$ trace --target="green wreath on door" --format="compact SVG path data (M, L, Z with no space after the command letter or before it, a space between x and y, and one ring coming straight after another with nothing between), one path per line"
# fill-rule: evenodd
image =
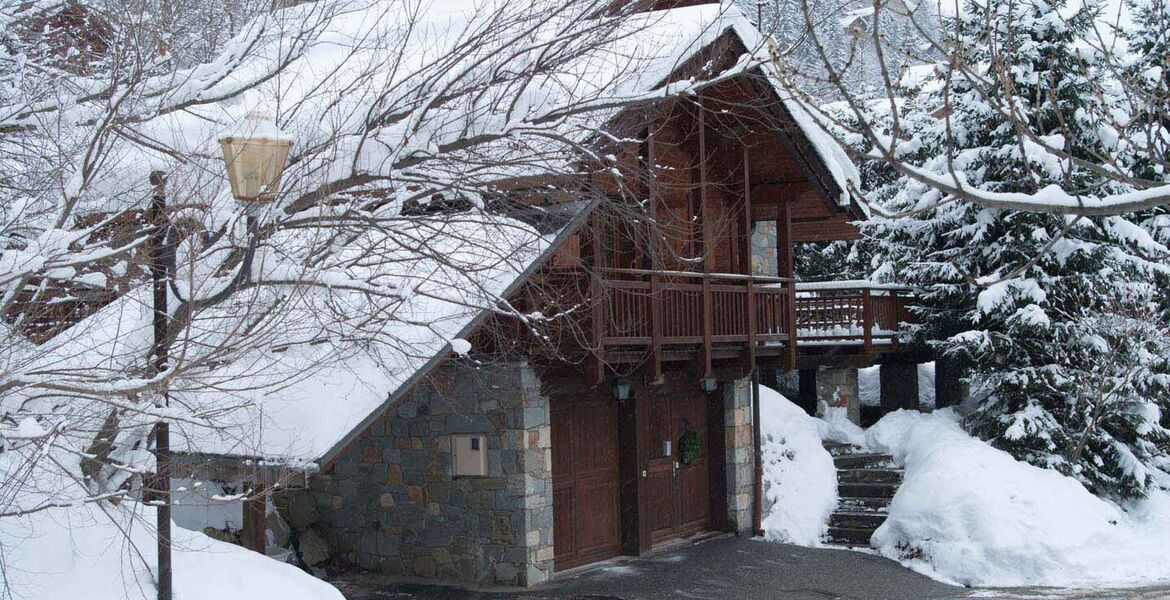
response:
M689 423L684 421L684 431L681 435L678 442L679 454L679 460L682 465L686 466L691 464L700 456L701 450L701 442L698 433L694 430L690 428Z

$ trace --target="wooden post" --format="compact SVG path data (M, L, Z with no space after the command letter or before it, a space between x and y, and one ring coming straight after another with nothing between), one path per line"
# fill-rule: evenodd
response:
M657 155L654 134L655 121L651 121L647 136L647 171L649 194L650 227L648 232L649 238L647 245L650 253L651 269L657 272L661 267L659 258L657 210L660 198L657 182ZM658 275L650 275L651 362L653 383L657 384L663 382L662 365L662 329L663 323L661 290Z
M590 283L591 315L591 364L587 375L593 385L601 385L604 381L605 376L604 347L604 337L606 313L606 298L600 271L602 267L602 248L603 232L600 211L602 207L596 207L591 218L592 241L593 247L593 262Z
M699 116L698 122L699 134L700 213L703 236L703 258L702 263L704 275L712 272L710 263L713 233L711 227L709 215L710 205L708 195L707 158L705 113L701 93L698 98ZM713 351L712 310L710 284L709 278L703 277L703 372L705 377L713 375L712 358Z
M863 330L864 350L868 354L872 349L873 309L871 291L869 287L865 287L862 291Z
M901 312L900 307L899 291L896 288L889 291L889 297L890 307L889 312L892 319L891 327L895 332L891 341L893 350L897 351L900 345L900 341L897 332L900 331L900 316Z
M756 294L753 283L752 260L752 231L749 154L746 144L743 148L743 168L744 202L743 207L744 213L743 224L744 230L743 249L742 254L745 267L745 273L749 278L747 282L747 300L746 304L748 313L748 374L753 373L755 369L757 342L757 325Z
M777 254L778 276L788 278L786 285L787 305L788 343L785 355L785 370L792 371L796 368L797 345L797 306L796 289L793 258L793 247L790 210L791 204L788 198L778 199L776 224L777 236Z
M168 289L169 267L172 262L167 241L169 227L165 191L166 179L164 173L156 171L150 174L150 183L154 189L147 219L153 228L150 238L150 268L153 286L153 355L152 374L160 374L168 367L169 334ZM158 600L172 600L172 575L169 423L162 421L155 426L155 442L156 474L154 478L153 502L157 511L156 515ZM170 405L166 389L164 385L161 391L163 407Z
M266 493L261 487L245 483L245 487L249 489L249 497L244 501L243 510L242 545L246 548L264 554L267 546L266 525Z

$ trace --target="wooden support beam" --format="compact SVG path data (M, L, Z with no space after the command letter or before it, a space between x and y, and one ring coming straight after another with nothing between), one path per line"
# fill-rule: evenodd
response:
M657 160L658 160L654 130L656 123L651 122L647 135L647 178L649 189L649 209L650 217L649 238L647 243L652 270L657 270L661 268L659 241L658 206L660 202L660 189L657 183ZM663 383L662 362L663 316L662 309L662 294L658 275L650 275L650 301L651 363L653 383Z
M244 486L249 489L249 497L243 502L242 519L242 533L241 537L242 545L246 548L261 553L265 553L267 544L266 531L266 491L262 488L249 483Z
M604 359L605 353L604 338L606 311L604 304L606 299L600 272L603 258L602 250L603 228L600 212L600 206L591 214L591 226L593 265L591 270L589 292L591 304L590 358L587 370L587 376L591 384L598 385L604 384L605 372L605 364Z
M707 160L707 142L705 113L701 93L698 98L699 114L699 142L700 210L703 235L703 251L702 264L704 273L712 273L712 243L714 234L709 213L711 209L708 191ZM704 377L712 374L713 333L712 322L712 301L709 278L703 278L703 336L702 365Z
M755 275L752 271L752 236L751 195L749 152L747 146L743 146L742 156L744 197L743 212L743 224L744 232L742 246L743 263L745 267L745 275ZM752 280L749 279L746 285L746 300L748 315L748 336L747 373L751 373L755 370L757 325L756 294Z

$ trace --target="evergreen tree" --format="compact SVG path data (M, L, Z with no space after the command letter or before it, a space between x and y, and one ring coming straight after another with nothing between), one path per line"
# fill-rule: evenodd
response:
M875 247L874 276L920 287L914 336L952 359L968 363L978 408L965 422L972 431L1023 460L1075 476L1099 494L1122 498L1145 495L1154 481L1150 469L1170 452L1162 415L1169 414L1170 354L1165 337L1166 314L1159 290L1166 290L1167 268L1149 252L1160 246L1138 222L1121 217L1091 218L999 210L941 197L939 191L873 163L863 168L870 199L891 212L911 215L873 222L865 229ZM1119 142L1101 134L1108 109L1093 92L1105 70L1100 57L1077 47L1098 16L1089 4L1070 16L1063 0L999 3L970 0L947 29L954 32L951 64L922 78L899 112L899 159L942 175L957 174L982 191L1042 194L1053 185L1072 195L1122 190L1112 180L1040 149L1041 141L1088 163L1098 163ZM1040 139L1021 137L1004 110L1023 118Z

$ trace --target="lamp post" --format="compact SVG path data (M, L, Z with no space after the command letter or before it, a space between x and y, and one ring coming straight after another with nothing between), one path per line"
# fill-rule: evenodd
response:
M248 236L257 236L256 217L252 208L256 203L275 201L292 141L277 129L272 119L260 113L252 112L245 116L243 126L238 130L219 139L233 196L247 209ZM175 255L166 203L166 178L164 172L151 172L152 198L147 215L152 231L149 241L150 266L153 288L153 345L151 372L156 375L167 369L171 317L167 306L170 281ZM169 423L162 421L155 426L156 472L153 499L157 509L158 576L157 600L172 600L171 521ZM165 407L169 405L168 387L163 383L160 403ZM243 265L244 272L251 266Z

